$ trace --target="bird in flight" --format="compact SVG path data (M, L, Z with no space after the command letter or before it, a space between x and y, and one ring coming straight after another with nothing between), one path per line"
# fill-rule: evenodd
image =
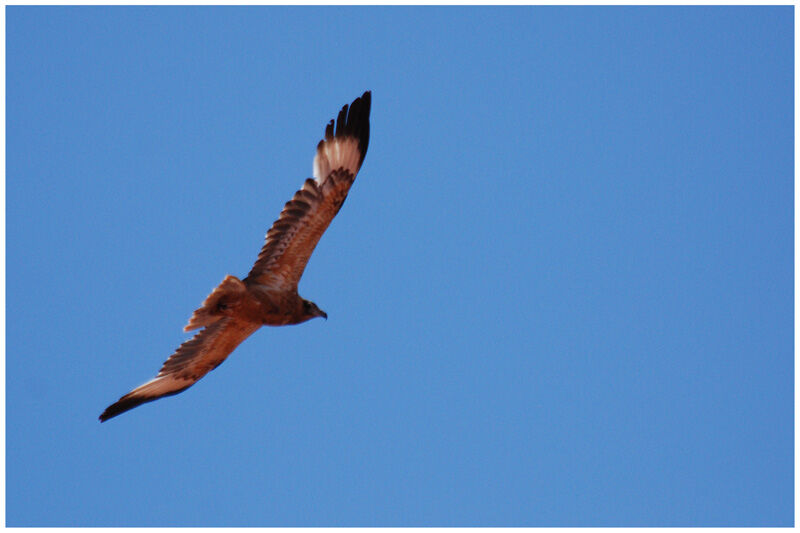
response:
M102 422L147 402L182 392L222 363L235 348L263 325L281 326L301 323L316 317L327 318L327 314L314 303L299 296L297 287L306 265L318 241L341 207L364 159L369 141L369 118L372 94L368 91L341 109L335 121L331 120L325 130L325 138L319 142L313 164L313 174L286 205L266 235L266 241L252 269L243 281L229 274L193 314L184 331L204 328L191 339L185 342L168 358L155 378L129 392L107 408L98 418Z

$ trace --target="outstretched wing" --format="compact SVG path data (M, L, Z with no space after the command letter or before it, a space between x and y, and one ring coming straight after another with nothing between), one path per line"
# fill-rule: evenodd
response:
M265 243L252 269L245 279L245 283L255 283L286 291L295 290L310 257L321 236L341 207L364 159L369 141L369 117L371 102L371 93L367 91L349 106L345 104L334 123L332 119L326 128L324 139L319 143L314 161L314 179L307 179L303 186L285 206L278 219L267 233Z
M107 408L98 418L102 422L140 405L163 397L179 393L191 386L209 372L221 364L237 346L259 328L259 324L244 321L231 317L227 317L201 330L191 339L182 344L173 355L167 359L156 378L135 389Z

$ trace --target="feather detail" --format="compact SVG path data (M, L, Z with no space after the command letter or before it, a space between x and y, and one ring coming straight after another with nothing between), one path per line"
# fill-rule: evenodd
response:
M100 421L103 422L139 405L184 391L212 370L219 366L236 347L260 327L261 325L226 317L198 332L192 339L183 343L165 362L157 377L138 387L107 408L100 416Z
M266 235L265 243L254 265L245 280L245 284L256 284L288 290L295 290L310 257L320 238L342 206L366 153L369 141L369 116L371 104L371 93L367 91L349 106L345 105L339 113L337 119L330 121L325 130L325 138L319 143L314 161L314 179L307 179L302 187L284 207L280 215Z

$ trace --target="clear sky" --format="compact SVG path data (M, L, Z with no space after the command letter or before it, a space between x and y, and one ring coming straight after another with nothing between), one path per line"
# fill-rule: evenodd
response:
M793 520L793 8L7 8L7 200L6 513L9 526L550 525L792 526ZM324 235L300 284L300 291L330 315L298 326L262 329L243 343L223 365L178 397L162 398L101 425L96 418L107 405L156 374L162 363L188 335L181 330L191 313L226 274L246 275L282 206L310 175L312 157L327 120L366 89L373 90L372 137L364 165L341 212Z

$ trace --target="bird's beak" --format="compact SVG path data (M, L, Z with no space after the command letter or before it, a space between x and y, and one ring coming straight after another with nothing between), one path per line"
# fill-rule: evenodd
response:
M318 309L318 316L322 317L327 320L328 317L326 313L320 309L319 311Z

